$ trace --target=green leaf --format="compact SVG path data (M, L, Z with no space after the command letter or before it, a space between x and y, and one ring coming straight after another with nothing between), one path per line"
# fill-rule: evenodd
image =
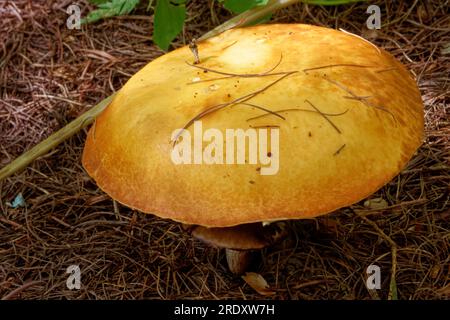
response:
M110 1L93 0L98 2L98 9L95 10L89 13L87 17L82 19L81 24L94 22L101 19L109 17L124 15L129 13L136 7L140 0L108 0Z
M154 25L153 40L162 50L167 50L171 42L182 30L186 13L185 0L157 0L154 18Z
M225 0L224 3L224 7L234 13L241 13L257 6L263 6L267 4L269 0Z

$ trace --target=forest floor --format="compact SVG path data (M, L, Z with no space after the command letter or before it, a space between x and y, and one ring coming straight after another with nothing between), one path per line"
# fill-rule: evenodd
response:
M425 108L425 141L407 167L393 180L370 198L384 200L377 206L363 201L324 217L288 222L289 236L285 241L263 251L264 261L254 269L265 278L274 292L268 299L386 299L397 292L399 299L448 299L450 295L450 207L449 203L450 153L450 19L448 1L370 1L380 6L383 26L380 30L367 30L367 3L326 7L298 4L277 12L270 21L304 23L343 29L362 36L391 53L410 69L420 88ZM81 155L87 130L84 130L31 164L27 169L0 182L0 297L11 299L222 299L237 298L254 299L262 297L240 278L232 275L226 268L224 252L192 239L177 223L140 213L116 203L99 189L81 166ZM66 28L68 0L0 1L0 168L120 88L136 72L153 59L163 54L151 41L153 18L143 5L129 16L113 18L74 30ZM190 0L186 28L173 44L173 48L180 47L230 18L231 14L214 1ZM366 269L371 263L381 267L381 290L368 290L366 286ZM80 291L66 288L67 267L78 264L82 270ZM23 195L26 206L10 206L19 193ZM78 2L84 16L93 8L83 0Z

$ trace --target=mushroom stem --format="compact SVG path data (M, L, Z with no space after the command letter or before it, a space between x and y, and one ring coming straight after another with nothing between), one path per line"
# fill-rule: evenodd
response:
M255 251L249 250L236 250L226 248L226 258L228 266L231 272L236 275L240 275L247 271L255 255Z

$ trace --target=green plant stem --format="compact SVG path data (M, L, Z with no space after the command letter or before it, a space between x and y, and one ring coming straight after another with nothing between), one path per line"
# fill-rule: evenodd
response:
M250 24L278 10L295 3L300 2L300 0L271 0L264 6L257 6L232 18L219 26L208 32L198 39L198 41L202 41L219 34L223 32L232 28L245 26Z
M52 149L60 144L93 122L98 115L107 107L114 97L114 93L99 103L70 123L15 159L0 170L0 181L20 171L28 166L32 162L39 157L46 154ZM299 1L300 0L270 0L266 6L258 6L247 11L231 19L208 32L199 39L199 41L204 40L217 35L231 28L244 26L250 24L267 15L275 11Z

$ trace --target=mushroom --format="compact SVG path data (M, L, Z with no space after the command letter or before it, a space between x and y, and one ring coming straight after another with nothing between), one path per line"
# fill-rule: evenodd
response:
M244 273L249 267L256 257L257 250L274 244L283 238L287 233L284 222L279 222L274 224L264 225L260 223L243 224L232 227L209 228L196 225L185 225L184 228L190 231L194 237L212 246L225 249L227 263L231 272L238 275Z
M189 225L194 236L218 247L228 248L227 257L232 270L240 274L247 265L239 259L248 257L248 250L255 250L271 244L262 223L317 217L360 201L378 190L400 172L422 142L424 121L422 100L416 83L406 68L388 53L359 37L346 32L303 24L272 24L230 30L195 45L202 59L198 62L187 45L154 60L133 76L116 95L113 101L97 119L88 134L82 160L84 167L102 190L121 203L138 210ZM233 145L224 142L230 129L240 130L244 143ZM251 148L253 138L263 137L267 137L254 142L257 148ZM246 148L239 156L239 148ZM260 151L254 158L252 151Z

